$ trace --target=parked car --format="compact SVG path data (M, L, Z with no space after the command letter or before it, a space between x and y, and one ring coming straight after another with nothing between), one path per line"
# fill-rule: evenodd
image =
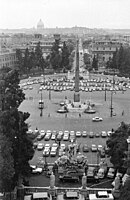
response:
M82 133L82 137L87 137L87 131L83 131Z
M94 132L91 131L89 134L89 138L94 138Z
M33 148L36 149L38 144L38 142L34 142L33 144Z
M113 168L109 168L107 175L107 177L113 179L115 175L115 169Z
M89 194L89 200L114 200L114 198L112 194L113 193L109 193L106 191L97 191L97 193L93 194Z
M95 135L95 137L100 137L100 133L98 132L96 132Z
M80 131L76 131L76 137L81 137L81 132Z
M92 152L96 152L97 150L97 146L94 144L92 144L91 149Z
M37 138L38 141L42 140L42 135L38 135Z
M90 182L98 183L99 181L99 179L96 173L95 167L88 167L87 174L87 181Z
M83 152L89 152L89 148L87 144L84 144L83 147Z
M95 122L99 122L103 121L103 118L99 117L96 117L92 118L92 121Z
M58 133L57 137L57 141L61 141L63 136L62 135Z
M73 176L69 175L65 174L67 175L59 176L60 181L65 182L79 182L79 178L77 176Z
M37 150L43 150L44 146L44 144L42 143L38 143L37 148Z
M41 137L44 138L46 134L45 130L41 130L40 133Z
M46 133L45 137L44 138L45 141L49 141L51 137L51 133Z
M106 131L102 131L101 133L101 137L104 137L102 138L107 137L107 132Z
M56 148L52 148L50 152L50 156L55 157L57 153L57 149Z
M38 167L35 168L37 169L33 169L32 172L34 174L41 174L43 170L42 168Z

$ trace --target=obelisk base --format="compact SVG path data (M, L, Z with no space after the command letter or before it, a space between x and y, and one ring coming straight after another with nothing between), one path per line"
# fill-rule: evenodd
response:
M74 102L80 102L80 96L79 92L75 92L74 95Z

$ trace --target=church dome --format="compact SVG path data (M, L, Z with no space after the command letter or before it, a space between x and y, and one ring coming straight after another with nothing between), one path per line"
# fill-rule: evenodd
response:
M37 25L37 29L41 30L42 29L44 28L44 25L41 19L40 20Z

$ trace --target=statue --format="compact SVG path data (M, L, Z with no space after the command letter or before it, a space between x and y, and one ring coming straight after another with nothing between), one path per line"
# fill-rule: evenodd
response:
M86 184L87 178L84 172L82 179L82 188L85 189L86 189Z
M115 190L119 190L120 188L121 183L120 178L118 175L115 179L115 184L114 188Z
M54 189L55 185L55 176L52 171L50 178L50 188L53 189Z

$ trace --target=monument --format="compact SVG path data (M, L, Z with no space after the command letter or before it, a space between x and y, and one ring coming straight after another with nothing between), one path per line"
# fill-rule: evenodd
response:
M75 59L75 77L74 75L75 80L74 95L74 99L72 103L70 100L66 99L63 106L62 107L62 108L57 111L58 113L75 112L81 113L85 112L86 113L90 113L92 114L96 112L91 106L89 101L86 100L86 101L82 103L80 99L80 94L79 90L80 92L79 86L80 78L79 61L79 41L78 38L76 42Z
M77 40L76 43L75 58L75 78L74 76L75 80L74 96L74 101L72 102L66 103L66 108L68 111L69 112L77 112L81 113L86 111L87 108L87 110L89 109L89 105L87 101L83 103L82 103L80 99L79 86L80 77L79 76L80 72L79 74L79 40Z

